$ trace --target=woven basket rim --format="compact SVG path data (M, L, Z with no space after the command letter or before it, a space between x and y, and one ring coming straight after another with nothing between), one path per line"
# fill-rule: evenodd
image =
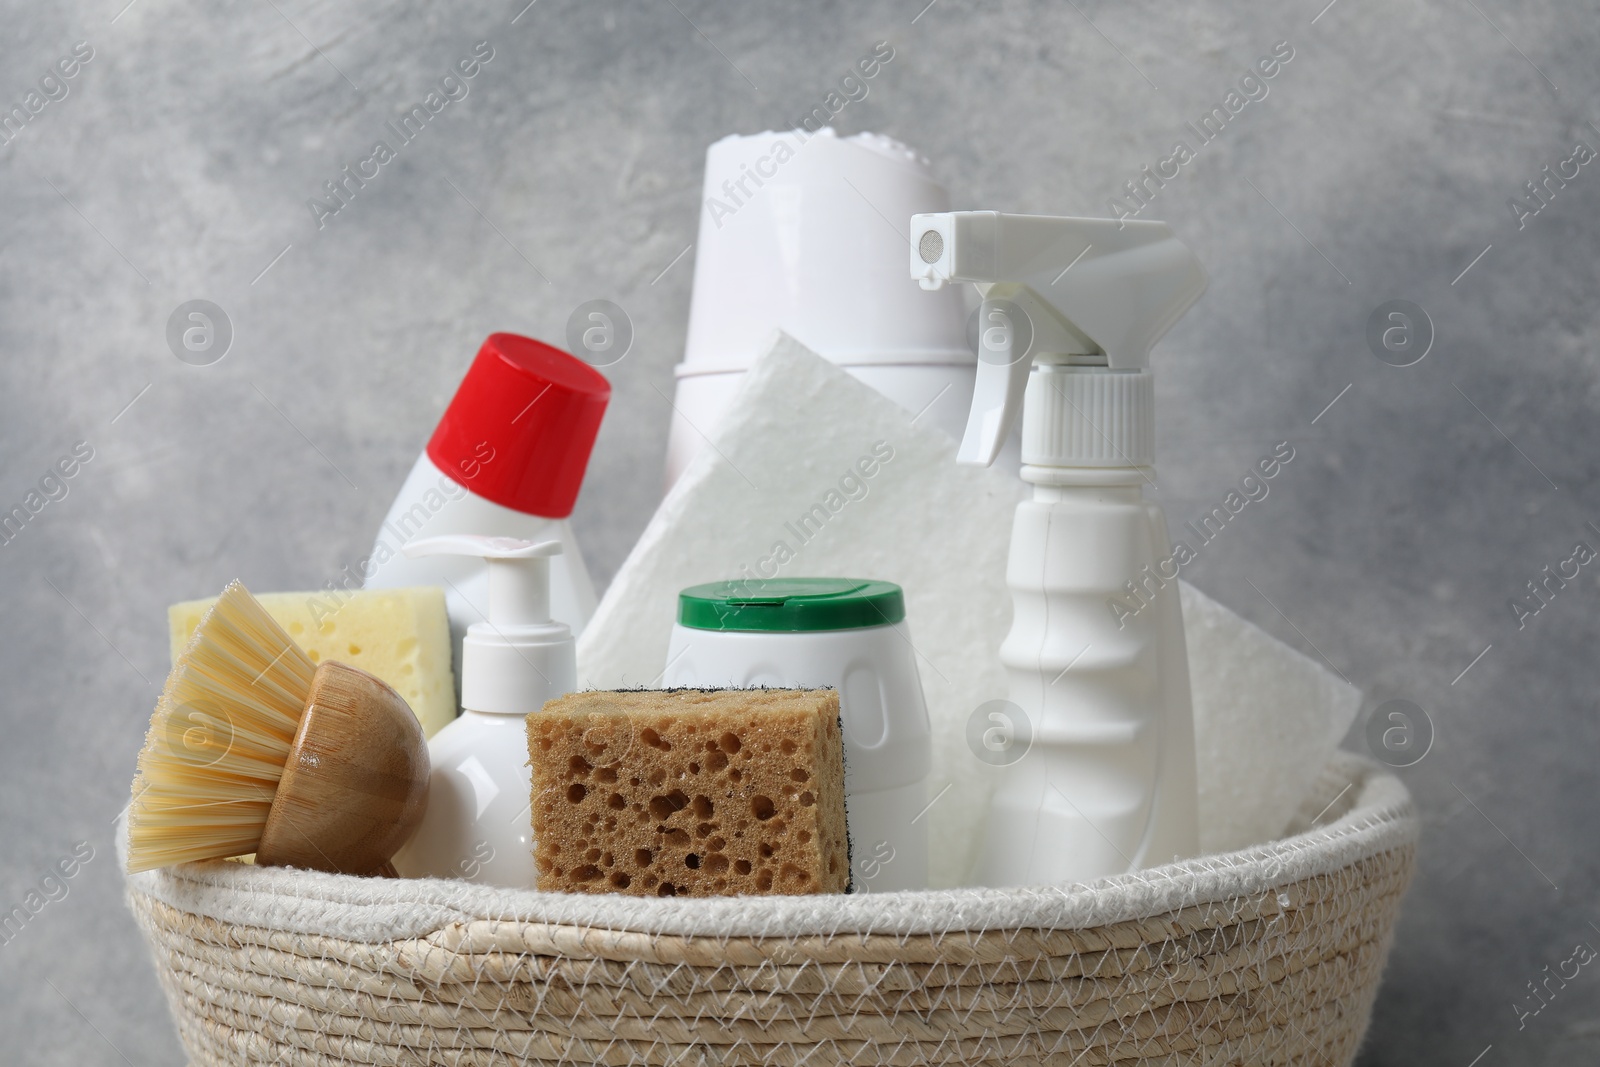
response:
M482 921L543 924L688 937L788 937L868 934L908 936L1003 929L1097 927L1268 892L1309 877L1334 872L1367 857L1414 844L1419 830L1408 790L1390 771L1363 756L1336 751L1292 825L1305 828L1263 845L1165 865L1091 883L997 889L961 888L876 894L691 899L553 893L492 887L442 879L372 879L217 861L189 864L126 876L129 895L154 898L176 909L232 923L371 944L428 934L452 925Z

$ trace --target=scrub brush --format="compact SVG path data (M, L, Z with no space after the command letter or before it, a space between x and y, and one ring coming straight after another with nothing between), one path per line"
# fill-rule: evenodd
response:
M429 777L428 753L421 727L406 702L385 683L363 671L335 662L314 663L238 581L233 581L204 617L167 679L139 757L128 823L128 871L135 872L196 860L255 854L257 864L289 865L348 874L391 873L386 861L412 834L424 813Z

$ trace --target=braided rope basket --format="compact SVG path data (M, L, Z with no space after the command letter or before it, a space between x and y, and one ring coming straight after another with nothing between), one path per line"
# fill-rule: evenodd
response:
M1375 764L1342 752L1327 766L1286 837L1275 843L1086 885L820 897L649 899L497 890L462 883L363 879L213 861L129 877L128 894L193 1065L556 1065L919 1065L1350 1064L1364 1032L1415 855L1416 819L1405 787Z

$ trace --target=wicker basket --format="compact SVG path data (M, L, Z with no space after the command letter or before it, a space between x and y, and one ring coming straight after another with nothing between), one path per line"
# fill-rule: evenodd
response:
M1413 862L1417 823L1404 787L1374 763L1340 753L1314 788L1290 836L1270 845L1084 885L1023 890L958 890L864 896L666 900L499 891L460 883L358 879L221 862L130 877L128 900L149 942L182 1039L193 1064L417 1064L884 1065L963 1064L1349 1064L1364 1032Z

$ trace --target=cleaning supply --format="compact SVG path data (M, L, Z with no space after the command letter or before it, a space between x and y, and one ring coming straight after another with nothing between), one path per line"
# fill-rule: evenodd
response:
M414 538L473 533L535 541L560 540L564 550L551 568L551 614L577 633L586 625L595 605L594 590L567 518L571 514L610 393L609 383L594 368L563 351L520 335L496 332L485 341L380 528L372 554L358 564L368 589L436 585L445 588L455 659L459 665L467 628L484 617L487 577L477 560L449 555L412 557L402 551Z
M840 893L850 884L838 693L832 690L759 690L582 692L554 701L527 719L527 752L533 768L532 806L541 890L664 896Z
M845 785L855 891L925 889L928 885L927 779L932 763L931 730L901 588L891 582L819 577L772 578L742 579L693 586L681 592L662 682L668 687L746 688L759 686L837 689L844 733Z
M236 580L205 614L164 685L140 754L129 813L128 871L136 872L188 861L254 854L257 863L354 874L379 873L420 822L427 799L429 763L426 745L416 717L394 689L363 671L331 660L316 665Z
M1033 499L1018 504L1006 574L1014 605L1012 628L999 650L1009 676L1010 707L989 713L999 730L1028 730L1033 748L1014 760L991 802L974 878L998 886L1089 880L1187 857L1198 852L1197 790L1188 666L1173 550L1159 505L1142 490L1153 483L1154 410L1149 350L1203 293L1207 278L1198 260L1165 224L965 211L913 216L909 272L925 289L965 280L980 288L980 367L959 462L983 467L993 461L1021 409L1023 480L1034 486ZM1133 612L1122 599L1137 592L1149 599L1149 610Z
M903 222L911 213L949 210L951 200L917 152L889 138L867 132L841 138L827 127L812 133L802 129L727 137L709 146L684 359L676 369L677 386L666 460L668 487L715 433L747 370L770 346L774 330L783 330L930 423L958 437L971 395L975 362L964 335L966 308L958 292L923 292L896 282L906 240Z
M428 747L433 768L428 811L414 837L394 859L396 869L407 877L451 877L509 887L533 888L536 874L528 813L529 775L524 738L524 717L575 688L574 640L569 626L551 619L550 574L563 546L557 541L538 542L458 534L420 540L407 545L406 552L422 558L439 557L486 561L487 619L468 628L461 661L462 715L434 736Z
M929 781L930 885L939 889L967 878L990 792L1004 774L969 748L968 729L974 718L988 731L985 704L1006 695L1007 678L997 654L1013 618L1005 568L1014 509L1033 487L997 469L958 465L954 440L791 339L783 337L754 365L706 463L696 464L667 495L610 584L577 650L581 685L602 688L659 685L684 576L729 577L805 573L870 574L902 585L933 733L933 770ZM1272 841L1290 825L1361 706L1361 694L1320 662L1301 654L1180 579L1196 730L1202 851L1210 853ZM786 528L829 502L837 507L820 527L810 523L803 540ZM887 463L871 453L878 440L893 452Z
M423 587L410 589L263 593L255 596L263 608L316 663L330 658L364 670L393 687L407 702L429 737L456 717L457 705L448 621L442 587ZM217 601L214 597L173 604L168 610L172 663L177 662L204 614Z
M1194 709L1200 821L1199 853L1209 855L1250 847L1278 838L1332 759L1363 705L1363 693L1346 679L1264 631L1187 583L1180 585Z

